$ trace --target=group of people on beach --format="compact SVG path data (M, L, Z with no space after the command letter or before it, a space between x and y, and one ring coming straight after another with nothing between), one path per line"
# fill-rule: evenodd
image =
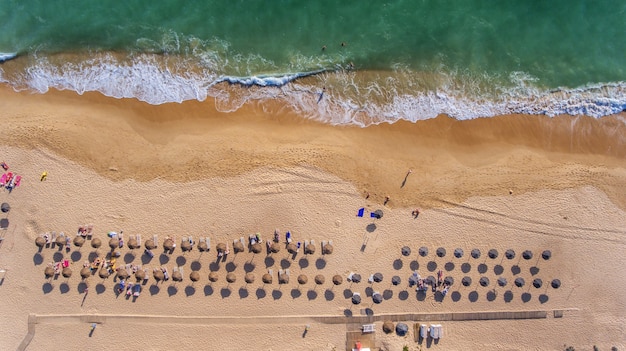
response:
M6 189L10 192L16 188L16 187L20 186L22 177L21 175L17 175L12 172L8 171L9 167L5 161L0 162L0 166L3 170L8 172L2 174L0 178L0 185Z

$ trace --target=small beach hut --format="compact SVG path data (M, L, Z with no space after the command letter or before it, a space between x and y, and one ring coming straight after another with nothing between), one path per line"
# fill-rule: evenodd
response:
M72 272L71 268L67 267L64 267L62 271L62 276L66 278L70 278L72 274Z
M393 322L388 320L384 322L382 328L384 332L388 334L393 332L395 327Z
M101 268L99 271L99 277L103 279L105 279L109 277L110 275L110 273L108 269L106 268Z
M541 287L543 283L541 279L537 278L533 280L533 286L536 288L541 288Z
M200 275L198 271L192 271L189 276L189 277L192 282L196 282L199 281L200 277Z
M545 260L549 260L551 257L551 251L549 250L544 250L542 253L542 258Z
M483 276L483 277L480 278L479 283L481 286L486 287L490 284L489 278Z
M54 276L55 272L53 267L49 266L47 266L44 271L44 274L46 278L50 278L50 277Z
M499 277L497 281L499 286L503 287L507 285L507 279L503 277Z
M490 249L488 252L488 257L492 259L496 259L497 258L499 254L497 250L495 249Z
M401 282L401 278L398 276L393 276L391 279L392 285L396 286L400 284Z
M427 256L429 251L427 247L422 246L422 247L419 248L418 252L420 256L425 257Z
M35 242L36 246L41 248L45 246L46 242L46 240L42 237L37 237L35 240Z
M532 251L528 250L527 250L523 252L522 256L525 260L529 260L532 259L533 255Z
M262 251L262 245L258 243L256 243L250 246L250 251L256 254L261 253Z
M306 284L308 281L308 277L306 275L302 274L300 274L297 279L298 283L302 285Z
M270 247L270 251L273 253L277 253L279 252L281 248L280 249L280 244L276 242L273 242Z
M320 274L319 274L315 276L314 280L317 285L321 285L325 283L325 279L324 275Z
M85 279L86 278L87 278L91 275L91 271L89 267L83 267L80 272L81 278Z
M446 252L445 248L441 247L438 247L436 251L436 255L441 258L441 257L445 257L446 253Z
M523 287L525 284L525 280L523 278L519 277L517 278L516 278L514 282L517 287Z
M332 244L327 243L323 248L322 253L326 255L331 254L332 254L334 249Z
M404 256L409 256L411 253L411 249L407 246L403 246L401 250L401 254Z
M249 284L254 282L255 280L255 275L252 273L250 272L246 274L244 278L244 281Z
M507 249L505 253L505 257L510 260L515 258L516 254L514 250L510 249Z
M559 279L553 279L551 283L552 288L557 289L561 286L561 283Z
M297 251L297 247L295 243L289 243L287 246L287 251L292 254L295 254Z
M454 252L454 256L457 258L462 258L464 254L464 252L462 248L456 248Z
M233 242L233 249L235 253L243 252L244 251L244 247L240 240ZM225 248L224 249L225 251Z
M461 282L463 286L467 286L466 287L471 285L472 281L471 277L467 276L466 276L462 278Z
M334 285L338 285L342 284L343 280L342 276L338 275L334 275L332 279Z
M93 238L91 241L91 246L96 249L99 249L97 248L101 247L102 243L101 239L97 238Z
M475 259L476 259L480 258L481 254L481 251L478 249L473 249L471 252L471 257Z
M217 282L219 277L217 272L212 272L214 271L210 272L208 277L210 282Z
M263 275L262 278L263 283L267 284L271 284L273 280L273 276L268 273L267 273Z
M226 279L228 283L232 283L236 282L236 275L233 273L231 272L226 275Z
M73 240L73 244L77 247L82 247L84 245L85 241L85 239L81 236L76 236Z
M109 246L112 250L118 248L119 246L119 239L115 238L111 238L109 241Z

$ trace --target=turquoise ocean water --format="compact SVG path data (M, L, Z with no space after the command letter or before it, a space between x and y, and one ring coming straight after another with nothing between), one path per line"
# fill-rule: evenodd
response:
M215 99L220 110L233 111L249 101L281 100L305 117L327 123L366 125L403 119L414 121L446 113L460 120L511 113L548 114L582 114L599 117L626 110L626 1L550 0L505 1L475 0L320 1L288 0L262 1L213 0L191 1L165 0L90 1L2 0L0 8L0 61L0 81L18 90L45 92L50 88L100 92L111 97L134 98L153 104L191 100Z

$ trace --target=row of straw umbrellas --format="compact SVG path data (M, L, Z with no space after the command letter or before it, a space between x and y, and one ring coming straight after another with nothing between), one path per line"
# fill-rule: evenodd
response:
M167 251L172 251L175 247L175 241L171 238L166 238L163 243L163 249ZM139 249L140 245L135 238L130 238L126 243L129 249ZM282 248L279 242L273 242L269 247L270 253L279 253ZM152 238L145 241L145 248L152 251L158 247L156 243ZM263 247L260 243L250 244L250 251L257 254L262 252ZM85 243L85 238L81 236L76 236L73 240L73 244L77 247L82 247ZM111 238L108 243L111 250L119 249L119 238ZM244 245L238 241L233 244L233 249L235 253L244 252ZM211 249L205 241L198 242L198 251L205 252ZM287 244L286 249L289 253L294 254L299 250L294 242ZM91 246L96 249L102 247L102 240L94 237L91 241ZM190 251L194 246L188 241L181 242L181 250L186 251ZM215 246L218 253L224 253L228 247L225 243L219 243ZM41 237L36 237L35 242L36 246L42 248L46 245L46 240ZM333 248L332 244L325 244L322 250L324 254L332 254ZM313 245L307 245L305 249L305 254L314 254L317 248ZM65 245L65 238L61 236L56 238L56 244L60 246Z
M507 259L511 260L516 257L516 252L512 249L507 249L504 254ZM526 250L522 252L522 256L526 261L531 259L535 256L531 250ZM477 259L481 257L482 253L480 249L471 249L470 255L472 258ZM496 249L491 249L487 252L487 256L492 259L496 259L499 255L499 251ZM428 247L423 246L419 248L418 252L420 256L424 257L428 256L429 251ZM441 258L446 256L447 252L443 246L436 249L436 255ZM401 250L402 256L411 256L411 248L405 245ZM549 260L553 253L549 250L544 250L540 256L545 260ZM461 248L457 248L453 251L456 258L462 258L464 255L464 250Z

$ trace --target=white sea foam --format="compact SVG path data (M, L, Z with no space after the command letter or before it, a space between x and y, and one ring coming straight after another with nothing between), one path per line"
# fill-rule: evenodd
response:
M27 89L44 93L51 88L75 91L80 94L92 90L116 98L134 98L150 104L158 104L215 98L217 108L226 112L234 111L249 101L281 100L306 118L335 125L355 125L364 126L381 123L391 123L401 120L416 121L435 117L442 113L458 119L468 119L515 113L554 115L564 114L600 117L626 110L626 83L598 84L571 89L546 90L536 86L536 79L522 72L513 72L505 85L493 77L484 77L443 70L433 73L414 72L404 68L389 72L359 72L323 69L296 73L238 76L225 74L223 69L237 59L231 57L229 62L222 56L205 51L190 61L165 59L160 55L137 55L122 61L108 53L77 63L52 63L46 58L37 58L21 72L0 72L2 80L18 90ZM237 67L246 67L240 62L236 62Z
M4 53L0 52L0 63L10 60L16 57L17 57L17 53Z

